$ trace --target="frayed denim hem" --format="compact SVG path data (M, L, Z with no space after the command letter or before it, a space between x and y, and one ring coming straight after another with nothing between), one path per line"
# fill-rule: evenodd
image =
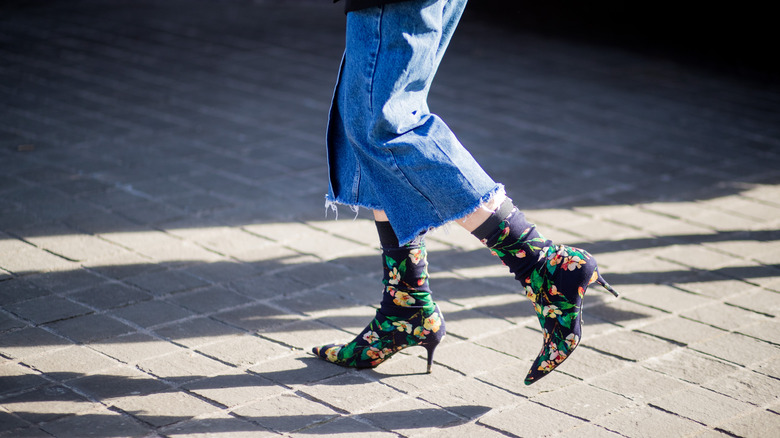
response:
M397 237L400 245L406 244L414 240L416 237L425 232L429 232L435 229L447 226L451 222L459 220L464 218L478 210L480 206L488 202L496 196L506 194L504 184L497 183L495 187L479 199L478 201L461 212L450 217L427 224L419 227L412 233L408 235L398 235L396 230ZM352 204L333 199L326 194L325 209L326 207L326 218L329 210L333 211L336 214L334 219L338 220L338 205L343 205L349 207L355 214L353 220L357 219L360 207L372 210L383 210L383 207L364 204Z
M325 194L325 215L327 219L329 209L334 213L334 220L338 220L338 206L342 205L350 208L355 215L353 220L356 220L359 214L359 210L361 207L366 209L375 210L382 210L382 207L359 203L354 204L341 201L334 199L329 195Z
M406 236L397 235L400 244L405 244L410 242L422 232L428 232L438 228L447 227L452 221L457 221L466 217L478 210L480 206L488 202L496 196L501 194L505 195L505 187L503 184L497 183L495 187L482 197L475 203L462 211L461 213L455 214L448 218L436 222L420 228L410 235Z

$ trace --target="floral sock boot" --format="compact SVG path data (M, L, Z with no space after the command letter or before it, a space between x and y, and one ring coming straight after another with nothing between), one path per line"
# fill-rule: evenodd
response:
M380 307L375 317L363 331L353 340L346 344L331 344L314 348L312 352L326 360L345 367L366 368L375 367L402 349L413 346L424 346L428 353L428 363L427 372L430 372L434 350L445 335L445 325L441 312L432 300L428 282L427 257L423 234L409 244L400 246L389 222L376 222L382 247L383 275L384 290Z
M597 282L617 297L617 293L599 274L596 261L586 250L555 244L541 235L533 224L527 222L523 214L508 199L486 222L471 233L478 238L502 261L522 284L526 294L533 304L543 331L543 347L525 378L525 385L533 383L546 375L563 362L578 345L581 334L581 307L585 292L590 284Z

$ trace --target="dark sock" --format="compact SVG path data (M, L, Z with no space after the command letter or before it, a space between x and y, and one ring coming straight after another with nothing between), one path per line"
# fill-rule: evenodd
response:
M384 291L380 307L380 311L387 316L407 318L422 310L425 315L433 312L435 305L430 295L427 268L427 254L424 241L424 233L420 235L411 242L400 247L397 238L389 222L381 222L377 221L376 224L382 248L383 276Z

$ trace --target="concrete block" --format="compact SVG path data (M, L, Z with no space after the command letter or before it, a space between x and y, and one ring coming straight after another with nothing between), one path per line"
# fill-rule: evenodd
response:
M129 321L131 323L146 328L181 320L191 317L193 313L181 307L162 300L150 300L117 309L111 311L110 314L121 320Z
M209 283L191 274L185 270L176 269L172 270L155 270L142 273L138 275L126 278L123 281L147 291L152 295L159 296L175 293L209 285Z
M50 382L33 370L13 362L0 363L0 374L3 378L0 382L0 398L8 394L13 394L22 392L34 387L47 385Z
M194 380L226 373L232 371L232 368L222 363L192 351L179 351L171 354L142 361L136 365L140 370L169 382L179 385Z
M103 310L124 306L129 304L148 300L152 298L152 295L137 288L131 287L118 282L106 282L69 295L70 298L87 305L93 307Z
M254 336L246 335L236 336L232 335L228 338L215 343L210 343L197 348L199 351L208 356L233 365L237 367L245 367L270 360L291 355L291 350L274 342Z
M453 340L449 342L447 341L438 347L435 352L434 363L453 369L470 376L480 375L505 366L515 365L519 362L517 358L468 342L458 342ZM535 350L537 347L529 347Z
M756 410L742 417L736 418L726 423L719 426L720 429L724 430L733 436L739 436L761 438L770 438L775 436L780 427L780 415L767 410Z
M37 325L74 317L91 313L91 309L74 302L58 296L45 296L2 306L8 311L23 319L30 321L32 324Z
M491 412L478 420L476 424L482 424L495 429L518 436L538 436L551 435L574 428L585 423L583 421L545 406L528 401L522 401L515 406L504 410Z
M741 415L754 408L751 405L709 390L698 387L692 387L652 401L650 405L709 426L716 426L734 417Z
M314 385L307 386L300 389L301 393L307 394L317 400L327 401L328 404L342 410L353 414L364 412L379 404L383 404L390 400L399 399L404 397L403 393L379 381L373 381L365 377L360 373L345 373Z
M142 333L131 333L91 343L90 347L107 355L125 363L131 364L146 359L172 353L183 350L181 348L169 342L158 339Z
M78 343L89 343L134 332L134 328L115 319L105 315L99 314L91 314L69 319L58 321L47 325L48 328L64 337Z
M63 338L40 328L28 327L20 330L0 335L0 353L7 357L19 359L47 352L70 345L73 343Z
M360 374L366 374L370 378L381 382L398 390L411 395L415 395L432 390L437 387L445 385L464 376L458 371L434 364L430 374L426 373L427 364L426 360L427 354L424 349L418 347L405 349L377 367L372 369L361 370Z
M706 430L701 424L671 413L645 405L641 405L616 412L596 420L595 424L626 436L649 438L661 436L685 436Z
M249 373L232 370L233 371L221 372L216 375L187 383L183 386L186 390L230 408L251 403L258 400L276 397L289 390L280 385Z
M118 366L78 378L67 383L69 387L73 388L105 404L110 404L115 400L134 395L143 395L170 390L170 386L162 381L140 371L134 367L122 366Z
M310 353L299 353L271 360L254 365L248 370L259 376L285 386L290 387L297 388L339 375L347 373L351 371L351 369L339 366L315 357Z
M682 345L698 342L713 338L721 335L725 331L701 323L678 317L671 317L638 328L637 331L647 334Z
M159 392L143 395L133 395L120 398L113 401L116 407L138 419L155 427L159 427L191 419L198 416L211 413L219 410L219 408L183 392L172 391L168 392Z
M14 239L2 239L0 242L0 268L17 275L45 272L74 270L79 268L77 263L70 261L27 243Z
M127 415L105 409L66 417L41 425L42 429L56 437L94 437L107 436L140 437L148 436L152 431L148 426Z
M674 344L633 331L622 331L598 337L594 337L583 340L583 345L587 345L590 348L616 356L627 360L640 361L669 352L676 348Z
M708 304L712 302L710 298L682 291L673 287L664 285L640 285L632 288L625 293L625 297L634 302L668 312L678 313L697 308Z
M447 427L461 423L461 419L446 409L412 398L399 399L382 405L376 406L361 414L357 418L364 420L381 429L395 432L405 436L412 436L425 435ZM397 420L401 417L405 418L403 422Z
M635 401L644 403L658 397L684 389L688 386L681 381L658 372L652 371L635 364L592 379L589 384L629 398Z
M480 380L467 377L452 380L449 384L433 387L420 393L418 397L435 405L445 407L451 412L471 420L478 419L491 410L508 408L517 404L520 399L518 396L493 385L484 382Z
M735 298L729 299L726 303L731 305L767 315L775 317L780 317L780 293L759 289Z
M283 324L299 321L301 317L291 314L286 313L280 309L260 303L222 312L213 315L212 318L243 329L252 332L261 332L276 327Z
M776 345L780 345L780 323L773 319L766 319L766 320L738 329L739 333L759 339Z
M238 408L233 411L239 417L261 425L277 432L288 433L319 423L327 421L338 416L334 410L322 404L315 402L296 394L290 393L284 393L278 396L256 403Z
M248 298L232 291L223 286L210 286L193 292L181 293L171 296L167 300L198 314L209 314L237 307L244 306L252 301Z
M728 305L720 303L715 303L705 306L682 313L683 317L706 324L725 330L731 331L741 329L739 328L770 320L766 316L745 310L738 307Z
M264 331L262 335L263 337L297 349L305 351L309 351L314 347L326 344L332 342L333 332L332 328L317 321L308 320L304 321L298 321L288 324L272 327Z
M221 412L207 416L202 416L158 429L160 432L168 436L189 436L196 437L214 435L215 433L228 435L232 438L265 438L278 437L279 435L270 431L264 427L242 419L238 418L227 413Z
M709 356L686 348L672 351L666 354L648 359L642 363L643 367L684 381L696 384L701 384L713 380L720 380L726 375L736 370L736 366Z
M31 282L21 278L15 278L10 280L0 281L0 302L4 307L14 303L51 295L50 291Z
M533 402L548 406L572 416L587 420L595 418L633 404L629 398L586 384L577 384L554 391L539 394L531 398Z
M733 333L727 333L718 337L704 341L691 344L688 348L734 363L747 366L760 362L767 356L776 356L779 350L776 346L746 336Z
M63 417L94 409L100 406L93 403L66 387L58 385L46 385L30 391L4 398L2 403L6 406L13 406L15 415L34 424L52 421Z
M33 367L40 372L45 374L48 378L60 381L66 381L111 368L117 365L117 362L85 346L79 345L75 345L63 349L59 349L47 354L33 356L25 359L25 364Z
M583 319L590 315L619 326L629 328L635 328L664 318L668 313L640 304L627 300L620 299L607 303L586 308L583 312Z
M722 378L710 381L704 384L703 387L738 400L758 406L766 406L777 402L780 398L780 381L775 378L771 377L752 371L741 369Z
M163 326L158 326L153 330L156 334L173 342L187 347L194 348L206 344L212 344L233 339L234 338L245 334L246 332L206 317L200 317L177 322Z
M326 435L341 438L357 438L367 436L382 438L388 438L397 436L395 433L383 431L370 424L365 421L360 421L350 417L342 417L322 423L306 429L303 433L320 435Z

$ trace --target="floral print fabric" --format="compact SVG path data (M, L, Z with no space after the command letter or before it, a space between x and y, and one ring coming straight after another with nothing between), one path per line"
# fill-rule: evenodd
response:
M543 332L543 347L526 376L525 383L531 384L547 374L569 357L580 341L581 333L581 310L582 300L587 287L599 278L595 259L587 252L578 248L554 244L539 233L534 225L527 222L523 214L514 209L511 215L500 223L497 232L483 240L494 255L498 256L522 284L526 295L533 305Z
M403 348L419 345L429 349L429 353L441 340L446 332L442 314L432 299L428 284L427 255L424 244L418 245L406 245L399 248L384 248L382 256L384 277L383 299L375 317L361 333L352 341L346 344L332 344L314 348L314 353L326 360L343 366L359 368L375 367Z

